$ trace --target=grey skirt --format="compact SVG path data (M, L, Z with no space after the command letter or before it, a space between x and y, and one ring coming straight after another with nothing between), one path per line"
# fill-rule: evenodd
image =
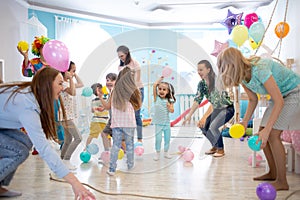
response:
M300 85L298 85L295 89L291 90L288 94L283 97L284 99L284 107L283 107L279 116L277 120L273 126L274 129L281 130L300 130ZM260 126L265 127L268 121L270 116L273 109L274 104L272 100L271 100L263 116Z

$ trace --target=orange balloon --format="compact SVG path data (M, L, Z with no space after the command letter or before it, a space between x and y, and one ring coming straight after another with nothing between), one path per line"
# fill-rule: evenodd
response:
M285 22L281 22L277 24L275 28L275 34L276 34L278 38L283 38L288 34L289 30L289 25Z

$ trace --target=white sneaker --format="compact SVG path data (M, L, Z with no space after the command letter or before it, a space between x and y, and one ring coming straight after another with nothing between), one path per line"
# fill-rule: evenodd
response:
M172 157L168 152L164 152L164 157L168 159L171 159Z
M110 176L114 176L115 174L115 172L112 172L108 170L105 172Z
M153 159L154 161L158 161L160 158L160 153L158 152L154 155Z
M69 170L75 170L78 168L76 166L71 164L70 160L63 160L63 163L67 166Z

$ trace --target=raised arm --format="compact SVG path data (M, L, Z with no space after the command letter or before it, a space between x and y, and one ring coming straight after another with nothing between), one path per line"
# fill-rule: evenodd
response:
M75 73L74 72L74 76L76 80L75 87L76 88L80 88L84 87L84 85L82 81L79 76Z
M69 94L69 95L74 96L76 95L76 89L75 84L71 76L70 72L66 71L65 73L65 77L69 80L69 87L65 88L65 90L63 90Z
M162 81L164 77L162 75L158 80L157 79L155 83L154 81L153 87L153 91L154 103L156 101L157 93L157 85Z

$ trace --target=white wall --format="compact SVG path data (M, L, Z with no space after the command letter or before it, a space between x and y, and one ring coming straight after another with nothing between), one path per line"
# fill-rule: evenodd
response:
M1 15L0 20L0 39L1 43L0 52L0 59L5 60L5 82L9 81L22 80L24 79L21 74L22 57L17 50L17 44L20 39L20 22L27 20L28 16L27 15L27 10L29 10L15 1L17 0L0 0L0 11Z

